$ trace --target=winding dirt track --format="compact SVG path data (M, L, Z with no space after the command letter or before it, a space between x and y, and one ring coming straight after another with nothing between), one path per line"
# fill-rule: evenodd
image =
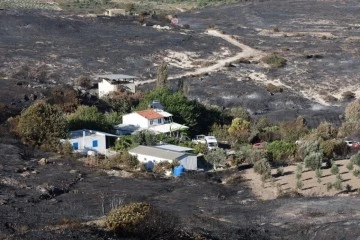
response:
M240 42L236 39L230 35L225 34L217 30L213 29L210 29L205 32L205 34L216 37L221 38L226 41L235 46L239 47L242 50L234 56L226 58L219 60L214 64L210 66L204 67L199 68L193 71L189 71L184 73L171 76L168 77L169 80L178 79L182 77L202 75L202 74L216 71L223 68L228 63L235 62L241 59L249 59L258 60L264 56L263 52L252 48ZM137 85L147 83L151 83L156 81L156 79L151 79L143 81L143 80L134 82Z

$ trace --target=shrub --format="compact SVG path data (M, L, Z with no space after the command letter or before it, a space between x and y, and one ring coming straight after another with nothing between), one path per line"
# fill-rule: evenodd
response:
M23 141L28 144L35 146L41 146L49 150L56 150L60 138L66 138L67 133L66 122L62 112L58 107L48 104L43 101L38 101L33 104L22 112L19 119L18 125L16 129L17 133L21 136Z
M350 171L352 171L354 169L354 165L353 162L350 161L346 166L346 168Z
M311 152L310 154L306 156L304 160L305 166L305 167L309 168L313 170L317 170L316 169L321 167L322 161L322 153L318 152Z
M279 93L283 92L283 88L280 87L271 83L268 83L266 86L266 90L271 93Z
M323 173L321 169L319 167L318 170L317 168L315 172L318 183L322 182L321 181L322 175Z
M62 111L66 113L70 113L74 111L78 106L80 104L80 100L78 95L76 91L72 88L69 86L60 86L62 87L58 87L52 88L48 94L48 98L47 102L54 105L58 105L62 110Z
M360 177L360 170L358 169L357 169L353 171L353 175L356 177Z
M273 32L280 32L279 28L278 27L274 27L273 30Z
M333 185L334 189L339 191L343 189L341 176L338 174L336 178L336 180Z
M269 67L276 68L280 68L285 66L287 61L285 58L275 55L271 55L263 58L261 60L267 64L271 66Z
M143 202L137 203L131 203L120 207L111 211L106 218L105 223L105 227L110 230L115 232L121 234L122 237L133 237L141 239L158 239L160 235L166 239L170 239L176 230L176 220L171 214L160 211L148 204Z
M360 119L360 99L355 101L354 101L348 104L345 109L345 118L347 122L358 122Z
M333 160L332 163L331 170L330 170L333 175L335 175L339 174L339 169L337 165Z
M277 171L276 175L279 176L283 176L284 174L284 168L283 167L279 167L278 169L277 167Z
M296 170L296 175L295 176L297 180L300 180L302 176L303 167L302 164L298 164Z
M326 184L327 190L328 191L329 191L333 188L333 184L329 182L329 183Z
M296 184L296 188L297 190L301 190L302 189L304 185L302 181L301 180L297 180Z
M317 128L316 129L316 135L324 140L328 140L334 138L338 137L337 136L338 131L337 130L331 123L325 122L321 122Z
M215 170L221 161L226 159L226 154L225 150L218 148L214 150L208 152L205 156L206 161L207 161L213 165L213 166Z
M127 169L132 170L139 166L139 162L137 158L137 157L131 155L127 152L126 151L124 152L120 152L120 153L116 155L103 160L99 162L99 167L102 168L109 169L113 168L117 168L121 167Z
M152 208L149 204L140 202L141 203L133 203L126 205L120 207L111 211L106 218L105 225L107 229L117 232L136 233L136 227L147 217L148 217L151 212Z
M246 162L250 164L254 164L258 161L265 158L265 160L268 156L268 153L262 150L258 149L253 149L248 152L248 157L246 161Z
M262 159L258 161L254 164L254 172L255 172L261 175L262 179L263 182L271 177L271 167L269 162L265 159Z
M279 141L275 141L269 144L267 148L268 152L272 154L272 157L274 162L279 164L283 163L288 162L289 158L289 157L294 155L296 150L296 146L295 143L283 141L281 140Z
M350 158L350 162L358 166L360 166L360 153L357 153Z
M157 139L156 135L152 132L144 130L145 131L140 131L133 135L133 140L137 145L141 145L152 146L156 145L157 141Z
M78 86L82 87L86 89L90 89L92 87L91 80L88 78L84 76L81 76L76 79L75 80L75 85Z
M62 143L61 146L61 152L60 150L61 154L62 154L66 156L71 156L74 151L73 147L71 143L72 142L66 141Z
M154 166L153 171L154 172L160 174L166 174L164 173L168 170L171 170L173 166L170 162L166 161L163 161L158 163Z
M285 141L294 142L306 135L309 131L307 127L306 126L306 122L304 118L300 116L295 120L297 121L289 121L280 123L279 127L279 131L281 135L281 139Z
M299 146L298 153L299 151L300 157L304 160L305 166L306 167L315 170L321 167L323 155L323 152L318 141L307 140L303 140Z
M120 151L125 151L132 147L134 143L133 142L132 136L122 136L116 140L115 145L115 150Z
M342 93L342 99L346 101L349 101L355 98L355 93L354 93L350 91L345 91L347 92Z

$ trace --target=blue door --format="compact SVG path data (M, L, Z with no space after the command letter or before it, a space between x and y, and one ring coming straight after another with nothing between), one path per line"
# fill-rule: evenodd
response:
M73 148L74 150L78 150L78 143L76 142L73 143Z

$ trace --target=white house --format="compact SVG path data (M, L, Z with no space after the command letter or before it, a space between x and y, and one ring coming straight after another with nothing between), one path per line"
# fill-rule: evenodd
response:
M98 92L99 98L100 98L112 92L124 89L127 91L135 93L135 80L138 77L120 74L109 74L107 75L98 75L97 78L102 80L98 83Z
M108 148L114 144L118 136L111 134L103 132L85 129L78 130L69 132L69 138L67 139L72 145L75 152L83 154L87 154L89 150L97 153L106 155Z
M123 134L130 134L135 131L144 130L148 130L153 132L156 134L171 134L179 131L188 129L188 127L177 123L173 122L172 117L173 115L161 109L146 109L148 110L143 110L130 113L122 116L122 124L115 126L116 133L120 135Z
M129 154L136 156L139 161L143 163L147 164L147 166L151 168L156 164L163 161L169 161L171 164L175 160L179 161L182 166L187 170L197 170L197 156L193 154L185 152L169 150L164 149L154 146L143 146L141 145L129 150Z

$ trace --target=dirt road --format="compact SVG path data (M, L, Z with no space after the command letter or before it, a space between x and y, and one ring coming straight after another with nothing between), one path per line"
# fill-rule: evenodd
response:
M197 69L193 71L189 71L184 73L171 76L168 77L169 80L182 78L183 77L194 76L201 75L207 73L214 72L226 66L226 64L238 61L241 59L247 59L258 60L265 55L263 52L252 48L242 43L230 35L222 33L221 31L213 29L208 29L210 30L206 30L205 34L216 37L220 38L241 49L241 51L235 55L231 57L225 58L219 60L214 64L209 66L197 68ZM151 79L143 81L136 81L135 84L137 85L147 83L151 83L156 81L156 79Z

